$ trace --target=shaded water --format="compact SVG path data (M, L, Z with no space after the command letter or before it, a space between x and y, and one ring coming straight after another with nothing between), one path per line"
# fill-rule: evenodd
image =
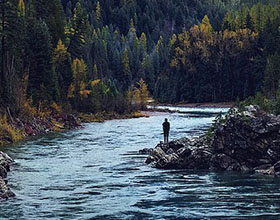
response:
M264 176L235 173L219 173L186 171L172 171L159 170L151 168L144 163L145 157L138 154L138 150L148 147L153 147L162 139L161 124L166 116L170 119L172 132L171 133L172 138L178 138L184 136L195 136L200 134L214 118L213 113L223 109L179 109L185 113L168 114L160 113L148 118L108 121L104 123L96 123L86 124L83 129L59 134L53 134L1 149L11 155L16 161L9 175L9 183L13 191L17 194L16 198L0 203L0 219L32 220L43 219L78 219L82 220L97 219L104 220L113 219L177 219L280 219L280 180Z

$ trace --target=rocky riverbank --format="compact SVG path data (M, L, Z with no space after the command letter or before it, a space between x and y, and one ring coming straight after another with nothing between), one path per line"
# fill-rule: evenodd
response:
M184 138L170 142L169 144L160 143L153 149L145 149L139 152L149 154L146 162L154 167L164 169L198 169L220 171L232 171L255 172L273 175L280 176L280 117L265 113L256 106L249 106L242 112L234 111L225 118L227 119L221 119L214 125L214 129L201 137L193 139Z
M80 127L81 123L79 118L71 114L64 114L60 113L58 114L51 114L47 117L43 117L38 115L29 115L29 118L20 119L16 117L10 117L8 120L6 116L1 115L0 120L0 145L4 145L13 143L21 140L29 136L33 136L50 132L54 132L68 130ZM0 199L7 199L16 196L10 189L7 185L7 174L10 170L10 166L13 161L6 153L0 152Z
M23 139L26 137L40 135L51 132L57 132L69 130L82 127L82 123L95 122L102 122L107 120L118 119L123 119L143 117L150 117L144 112L136 112L128 114L121 115L114 113L110 113L102 112L95 114L67 114L60 112L50 112L47 116L40 114L29 114L26 118L13 117L7 118L6 116L0 115L0 145L11 144L15 142ZM0 151L0 199L7 199L16 195L11 191L7 185L7 174L10 169L10 164L14 161L6 154Z
M10 165L13 161L8 155L2 152L0 152L0 199L7 199L11 197L14 197L15 195L10 189L7 185L8 181L7 180L7 174L10 170Z
M56 132L61 131L68 130L81 127L81 123L79 118L74 115L70 114L64 114L60 114L50 115L48 117L44 117L37 115L33 115L23 119L18 117L10 118L9 119L4 115L0 115L0 145L6 145L14 143L19 141L29 136L34 136L51 132Z

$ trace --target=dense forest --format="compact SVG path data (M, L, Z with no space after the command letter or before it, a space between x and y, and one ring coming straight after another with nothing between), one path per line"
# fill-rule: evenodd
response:
M246 1L236 0L104 0L0 0L0 34L1 40L0 99L1 107L10 108L13 114L18 114L34 107L42 108L51 104L60 106L66 111L92 112L111 111L122 113L130 110L135 103L141 105L147 101L148 94L158 101L171 103L182 102L214 102L242 100L261 91L269 100L277 97L278 82L280 75L280 44L279 40L280 22L280 0L250 0Z

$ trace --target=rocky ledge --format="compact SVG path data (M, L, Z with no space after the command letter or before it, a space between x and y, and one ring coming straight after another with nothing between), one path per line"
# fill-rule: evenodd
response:
M256 106L249 106L242 112L234 111L224 119L215 124L212 134L206 134L198 138L190 139L184 138L173 141L168 144L159 143L154 149L145 149L139 152L149 154L146 163L151 164L153 167L165 169L198 169L220 171L232 171L255 172L273 175L280 176L280 117L265 113Z
M10 165L13 161L6 153L0 152L0 199L7 199L11 197L14 197L15 195L10 189L7 185L7 174L10 170Z

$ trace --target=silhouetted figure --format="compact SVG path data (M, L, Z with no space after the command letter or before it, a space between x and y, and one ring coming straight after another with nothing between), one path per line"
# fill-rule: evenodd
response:
M164 143L168 143L168 140L170 128L170 123L169 123L167 118L165 118L165 122L161 125L163 125L164 139Z

